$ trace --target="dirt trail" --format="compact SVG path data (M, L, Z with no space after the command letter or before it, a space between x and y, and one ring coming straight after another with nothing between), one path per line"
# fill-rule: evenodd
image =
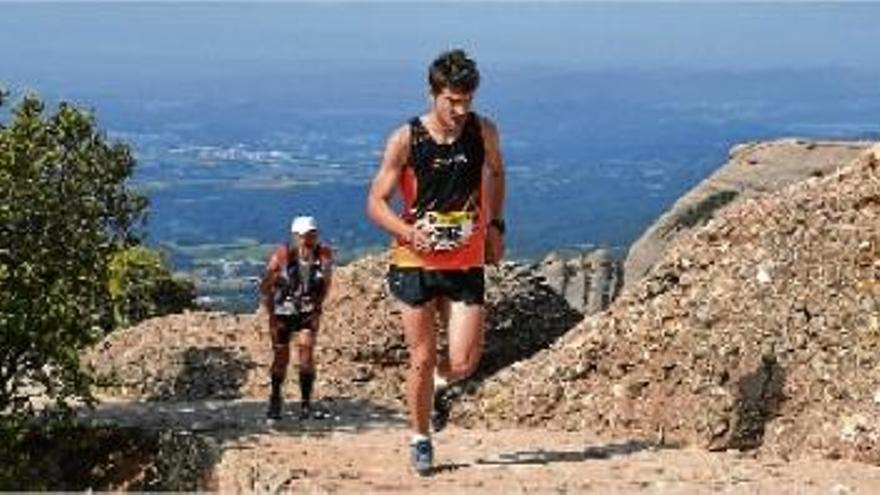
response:
M255 401L206 401L183 403L160 403L108 402L82 415L95 422L192 431L213 439L221 446L222 453L205 488L222 492L283 492L332 493L369 492L510 493L640 493L688 494L692 493L793 494L868 494L880 492L880 469L865 464L824 460L787 461L762 458L739 452L712 453L690 448L658 448L646 441L609 439L591 433L546 431L538 429L471 430L452 427L435 436L437 470L431 478L418 478L407 467L407 427L400 413L359 401L327 401L321 405L332 414L329 419L300 421L291 413L284 420L270 424L264 420L264 403Z

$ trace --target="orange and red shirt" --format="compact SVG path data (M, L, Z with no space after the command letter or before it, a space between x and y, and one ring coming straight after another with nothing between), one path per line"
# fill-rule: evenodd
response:
M407 222L418 225L429 233L435 247L431 252L420 252L402 239L392 240L392 264L399 267L417 267L432 270L466 269L483 266L486 229L487 194L484 190L483 171L485 152L480 119L475 113L470 113L459 137L451 144L440 144L435 142L419 118L410 120L410 158L401 175L399 188L403 201L403 217Z

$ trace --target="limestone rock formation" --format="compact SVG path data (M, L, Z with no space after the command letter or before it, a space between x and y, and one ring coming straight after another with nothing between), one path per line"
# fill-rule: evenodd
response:
M585 315L593 314L603 310L614 300L622 286L622 267L620 262L612 257L607 250L600 249L592 251L579 252L567 258L561 252L552 252L538 264L538 270L545 278L549 286L564 298L570 306Z
M786 457L818 455L880 463L880 325L880 148L825 178L813 177L778 192L732 204L704 226L677 237L649 276L627 288L605 314L591 316L547 350L496 375L455 409L452 420L461 424L486 426L525 425L546 428L579 429L599 428L616 437L647 437L717 449L758 447Z
M850 162L872 144L864 141L806 141L791 139L749 143L734 146L729 153L729 161L716 172L676 201L674 205L653 224L646 231L630 248L624 267L624 284L629 286L641 279L662 257L668 245L673 239L701 226L717 214L718 210L735 201L750 198L779 189L809 177L818 177L832 173L838 168Z

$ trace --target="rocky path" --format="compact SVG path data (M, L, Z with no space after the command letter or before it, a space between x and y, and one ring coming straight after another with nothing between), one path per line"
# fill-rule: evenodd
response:
M190 431L213 439L222 452L204 488L224 492L370 493L381 492L498 493L589 493L688 494L692 493L769 494L868 494L880 492L880 469L865 464L823 460L783 461L737 452L714 453L688 448L658 448L645 441L609 439L591 433L546 431L541 429L469 430L452 427L435 436L437 471L431 478L419 478L408 471L406 442L408 433L402 417L397 412L356 401L335 401L322 404L331 414L329 419L301 421L292 415L271 425L263 417L264 403L252 401L211 401L184 403L107 402L82 416L99 423Z

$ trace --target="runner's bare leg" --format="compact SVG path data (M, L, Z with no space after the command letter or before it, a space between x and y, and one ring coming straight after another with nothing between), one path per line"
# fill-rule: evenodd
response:
M408 410L413 430L417 433L428 436L429 432L430 413L433 390L433 374L436 364L436 349L435 306L432 302L417 306L401 305L404 334L410 355L407 373L406 393Z
M452 302L449 306L448 338L449 344L448 359L442 359L438 366L438 374L450 382L457 381L467 377L475 371L481 358L483 345L483 305L467 304L460 302Z

